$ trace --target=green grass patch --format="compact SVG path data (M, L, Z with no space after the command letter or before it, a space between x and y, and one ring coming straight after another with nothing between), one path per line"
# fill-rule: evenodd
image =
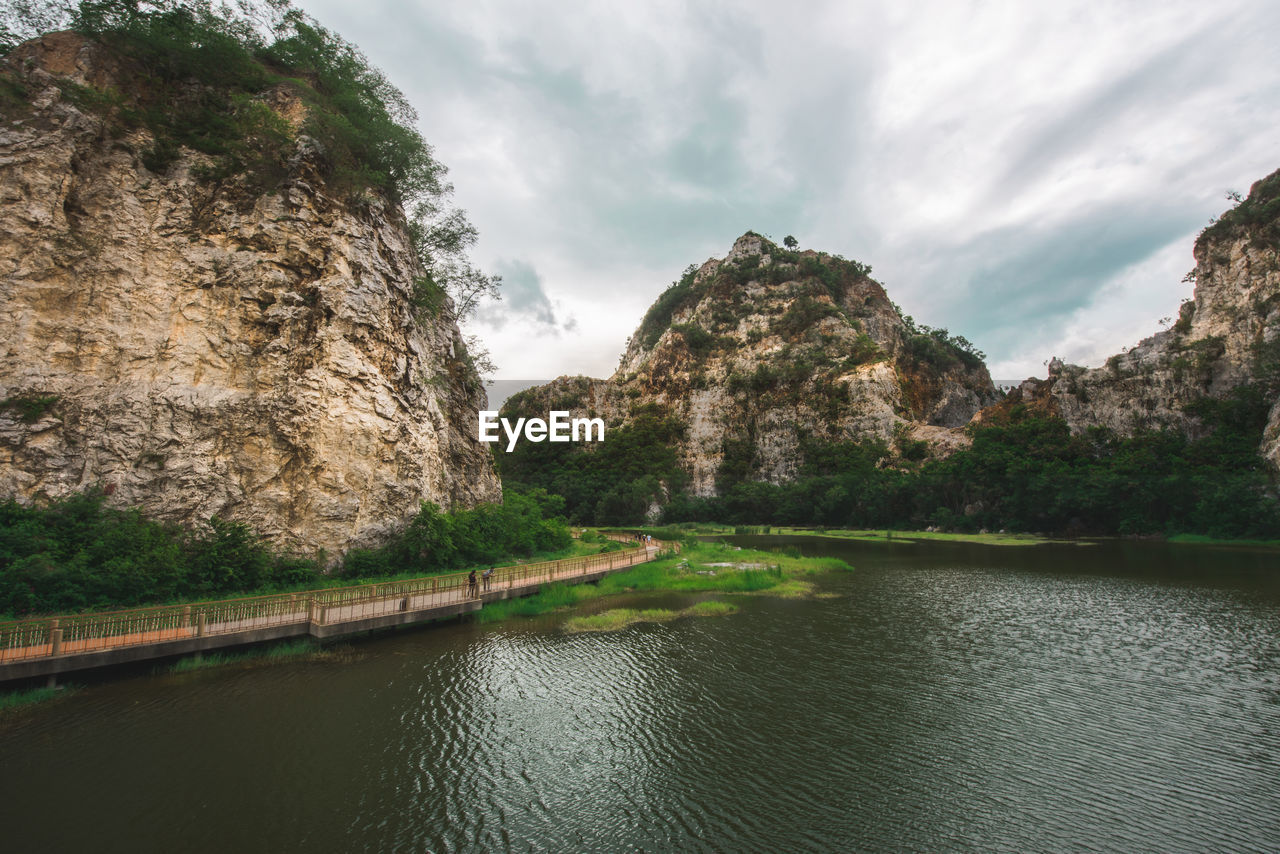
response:
M645 622L664 622L672 620L679 616L678 612L667 609L614 609L597 614L570 618L565 624L565 630L572 632L605 631L614 631L636 623Z
M193 656L181 659L169 668L170 673L183 673L235 665L265 664L283 661L322 660L336 656L332 651L324 650L315 640L307 638L275 644L268 647L256 648L241 652L207 654L198 659Z
M801 577L835 571L849 571L852 567L838 558L806 558L798 555L737 548L724 543L696 543L683 550L681 555L671 556L604 577L596 584L551 584L536 594L522 598L497 601L484 606L474 617L478 623L494 623L517 616L532 617L563 609L604 596L657 591L693 593L757 593L795 598L812 594L813 584L801 581Z
M604 592L625 592L655 590L682 592L710 592L737 593L767 591L777 588L790 579L834 571L850 571L851 567L839 558L801 556L797 553L783 553L739 548L723 543L697 543L681 551L680 555L669 557L602 579L598 586Z
M651 535L660 540L675 541L681 541L693 536L731 534L740 526L735 526L713 523L695 523L687 522L655 527L642 527L634 529Z
M731 603L718 600L707 600L695 604L685 609L681 613L685 616L703 617L726 616L735 613L739 610L737 606Z
M475 614L476 621L480 623L489 623L501 621L515 616L532 617L574 605L581 601L601 595L595 586L586 584L570 585L557 583L545 586L539 593L524 597L497 601L488 604Z
M40 704L45 703L60 697L65 697L75 692L75 687L43 687L22 689L0 693L0 715L11 713Z
M737 606L727 602L710 600L701 602L679 611L668 609L612 609L598 614L572 617L564 625L565 630L571 632L588 632L615 631L637 623L667 622L684 617L702 617L725 616L737 612Z
M681 554L668 557L604 579L601 584L621 584L631 589L707 590L729 588L760 589L770 585L762 579L815 574L836 571L848 571L852 568L842 559L826 557L803 557L796 549L780 552L736 547L727 543L699 543L683 548Z
M798 599L813 598L818 595L815 591L815 584L796 578L788 578L768 590L758 591L750 591L757 595L766 595L779 598L790 599Z

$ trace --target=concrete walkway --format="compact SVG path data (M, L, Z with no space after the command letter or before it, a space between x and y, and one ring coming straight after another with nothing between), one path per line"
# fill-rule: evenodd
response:
M0 623L0 682L45 676L52 682L61 673L301 636L327 638L476 612L489 602L529 595L550 583L585 583L657 558L666 545L653 541L624 551L495 569L486 588L478 573L477 589L472 592L463 573L401 581L187 605L146 608L98 614L69 615Z

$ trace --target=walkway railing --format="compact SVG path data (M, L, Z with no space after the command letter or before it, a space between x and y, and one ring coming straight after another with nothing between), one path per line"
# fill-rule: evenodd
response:
M471 601L502 590L513 592L558 580L566 580L643 563L654 558L667 544L653 542L633 548L604 554L495 568L487 584L478 575L476 589L470 589L466 572L403 580L183 605L170 605L0 622L0 664L232 633L293 624L332 626L405 611L419 611Z

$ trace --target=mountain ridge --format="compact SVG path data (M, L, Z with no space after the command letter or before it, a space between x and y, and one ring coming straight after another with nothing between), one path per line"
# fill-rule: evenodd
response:
M690 266L648 309L609 380L567 376L511 397L503 412L532 417L553 408L606 417L621 441L618 450L529 447L498 457L505 478L565 493L581 519L656 518L676 496L691 513L718 506L732 518L752 520L751 493L738 485L784 485L805 477L890 467L909 474L963 451L984 431L984 456L1003 435L998 428L1038 417L1052 419L1119 458L1140 446L1153 431L1173 430L1200 449L1213 431L1225 430L1234 466L1250 454L1242 445L1262 406L1268 422L1254 451L1273 481L1280 462L1280 171L1254 184L1249 194L1202 233L1195 243L1195 296L1184 303L1171 326L1091 370L1052 359L1047 380L1027 379L1004 394L994 388L981 355L963 337L917 325L894 305L865 265L820 252L785 250L752 231L739 238L725 257ZM991 515L982 502L940 497L952 522ZM570 480L592 480L597 467L613 476L593 484L605 496L595 506ZM1048 427L1038 437L1069 458L1081 449ZM1007 435L1022 443L1030 435L1018 428ZM730 495L730 504L696 504ZM666 462L631 462L627 454ZM805 515L793 508L782 514L796 519ZM930 507L911 511L932 519ZM1152 524L1148 507L1140 525Z

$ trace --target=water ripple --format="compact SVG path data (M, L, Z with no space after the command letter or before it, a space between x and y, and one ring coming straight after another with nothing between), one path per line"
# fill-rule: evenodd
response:
M369 641L360 662L345 668L307 664L101 686L48 710L0 725L1 795L10 844L35 848L71 848L160 850L177 838L184 850L417 851L811 851L904 850L1118 851L1277 850L1280 839L1280 595L1271 583L1193 582L1148 571L1083 572L1076 549L1018 550L1020 556L876 548L853 558L860 571L824 581L837 598L803 601L744 598L737 616L632 626L614 633L564 634L556 617L492 628L463 625ZM108 768L114 783L91 799L61 801L61 821L51 821L43 792ZM1125 546L1123 568L1144 553Z

